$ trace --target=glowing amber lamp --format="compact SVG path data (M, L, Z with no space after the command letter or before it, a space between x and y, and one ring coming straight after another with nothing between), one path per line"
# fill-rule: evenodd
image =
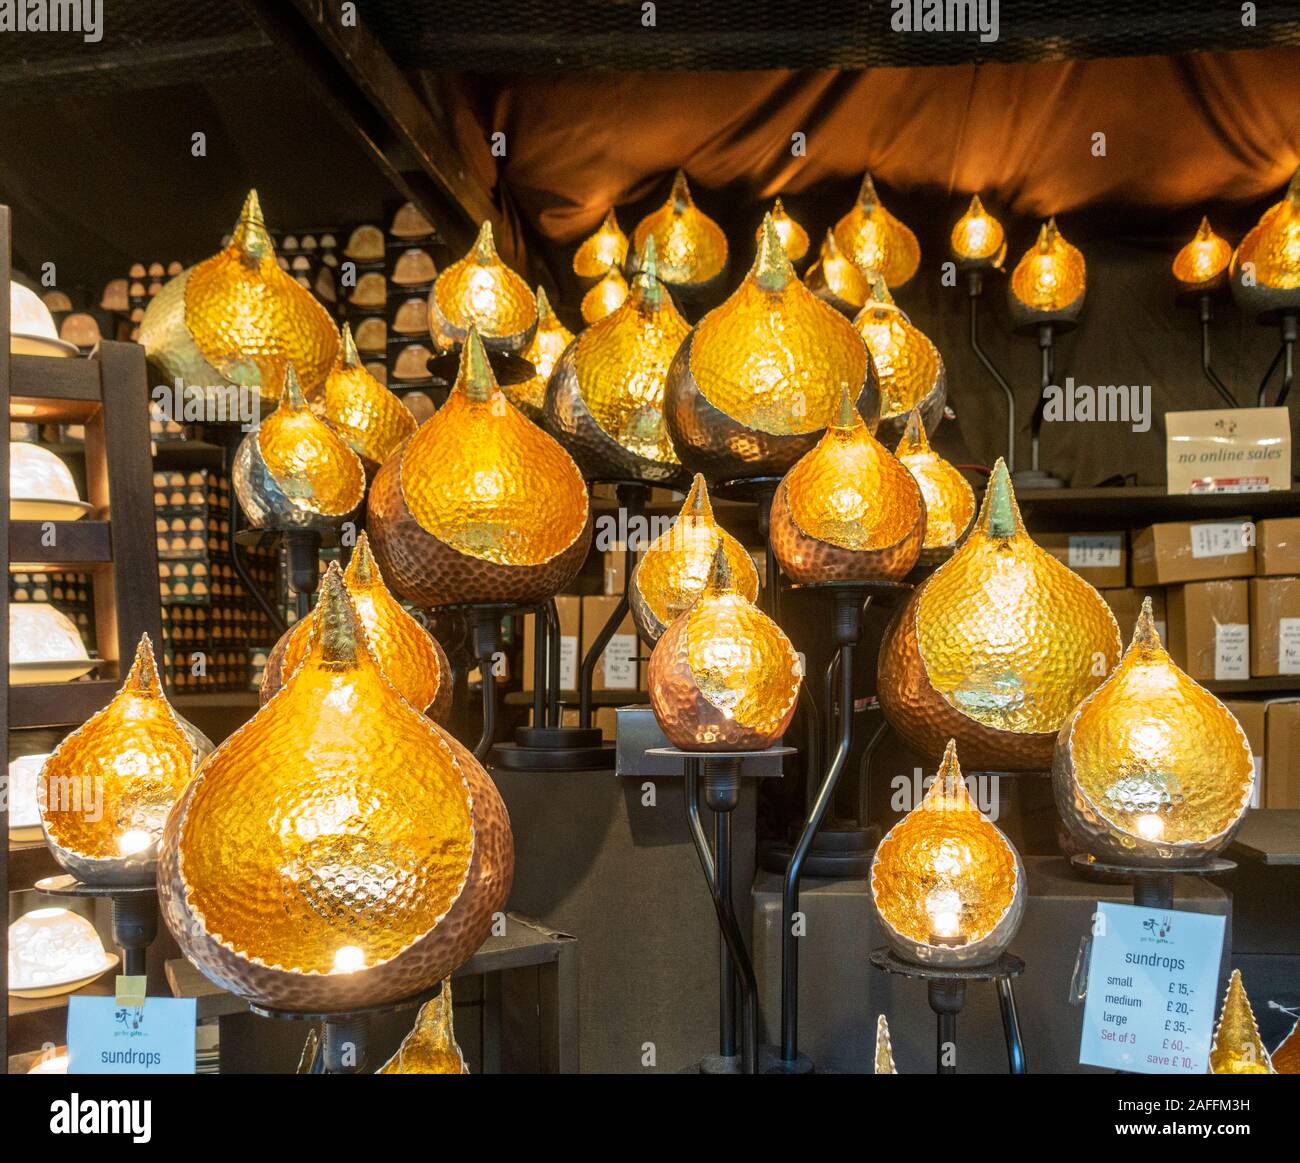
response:
M448 975L477 949L509 890L511 836L499 797L473 757L403 699L374 662L336 562L323 579L306 658L277 694L209 757L169 816L158 871L163 918L186 955L213 980L250 1001L290 1009L331 1009L396 1000L428 988Z
M647 238L653 237L659 264L659 277L671 286L694 290L706 285L722 274L727 264L728 246L725 234L718 225L695 206L684 172L678 170L669 198L663 205L645 217L635 229L631 245L637 253L643 252Z
M234 459L233 482L238 499L254 528L334 529L356 510L365 495L366 477L362 461L330 425L316 415L306 404L293 364L287 366L282 397L275 411L242 439Z
M368 648L382 672L415 709L424 711L439 722L445 721L451 709L451 667L439 643L400 605L387 589L363 531L359 536L343 578L346 587L364 631ZM261 703L265 703L280 689L288 675L292 675L307 655L315 613L296 623L279 640L268 658L260 689Z
M1227 989L1210 1051L1210 1074L1276 1074L1271 1059L1262 1042L1253 1012L1238 969L1234 969Z
M336 357L338 337L326 309L286 271L280 269L255 190L249 192L229 243L221 252L174 277L150 302L141 321L139 339L149 356L170 377L192 385L219 386L223 381L266 388L282 384L286 365L292 362L307 389L313 389L326 377Z
M1018 854L1002 832L987 819L971 799L960 770L955 742L949 739L939 770L920 804L891 829L877 848L870 872L871 897L888 943L898 956L909 962L942 966L970 966L992 963L1003 953L1020 925L1026 896L1025 873Z
M777 742L790 724L801 683L800 661L784 632L735 588L724 546L719 542L715 548L709 579L699 599L667 628L652 652L648 680L650 699L657 721L672 745L683 750L710 751L763 750Z
M541 419L547 387L552 372L564 351L574 338L573 333L566 328L555 313L543 288L539 286L536 292L538 323L533 337L519 355L534 366L534 375L521 384L501 385L509 400L533 421Z
M888 211L880 201L870 174L866 173L863 178L855 205L834 227L840 249L862 269L880 273L890 288L901 286L911 279L920 265L920 248L914 233Z
M469 1069L455 1037L451 979L443 981L440 994L421 1007L414 1027L405 1037L394 1055L377 1073L382 1074L469 1074Z
M1121 656L1120 631L1108 606L1092 586L1033 542L1024 528L1004 461L997 460L976 524L954 555L917 588L882 642L878 686L884 716L909 745L925 756L937 757L947 739L955 738L967 760L976 770L1049 770L1057 733L1080 702L1097 688Z
M1228 845L1249 806L1254 782L1254 766L1250 746L1240 725L1225 706L1175 665L1160 643L1149 597L1144 600L1130 646L1109 678L1078 707L1060 733L1052 769L1058 807L1070 832L1091 855L1121 863L1174 867L1200 863Z
M537 323L537 303L527 284L501 260L497 252L490 222L484 221L474 246L464 257L441 272L430 290L428 304L430 334L435 346L442 352L457 350L465 340L470 325L476 328L483 343L491 349L514 353L520 351L531 338Z
M664 419L665 384L670 364L690 329L659 278L653 237L645 242L629 299L605 319L593 325L562 355L548 387L545 409L548 427L570 451L587 479L628 479L672 483L683 474Z
M872 278L872 294L853 324L870 351L881 394L880 421L876 435L889 444L898 438L910 412L919 408L926 426L933 428L939 422L946 395L946 374L942 358L937 348L895 304L883 280L877 275Z
M572 265L575 274L584 279L599 279L612 267L621 267L626 259L629 244L628 239L619 226L614 209L611 208L597 231L582 242L575 253Z
M396 396L364 367L349 325L345 323L341 331L338 360L319 391L309 399L314 411L329 421L352 450L371 465L378 468L417 428L414 417Z
M1300 1021L1297 1021L1284 1039L1275 1049L1270 1056L1275 1072L1279 1074L1300 1074Z
M894 1061L887 1019L883 1013L878 1016L874 1060L874 1074L899 1074Z
M654 645L670 623L691 607L707 585L716 546L721 542L735 588L748 602L757 602L760 581L752 559L743 544L716 524L704 477L697 473L681 510L672 527L655 539L637 562L629 585L629 600L633 619L644 640Z
M818 260L808 271L805 280L807 286L820 298L841 313L851 316L861 309L870 295L870 282L865 272L841 252L833 231L829 229L820 250Z
M924 501L926 520L923 551L941 552L955 547L965 535L973 520L976 506L973 489L963 474L949 462L931 449L919 411L914 410L909 416L904 432L895 450L895 455L917 481Z
M799 283L769 215L753 265L735 293L701 320L682 346L668 375L666 412L672 440L685 466L714 479L782 474L817 442L819 433L832 421L844 390L874 417L876 397L869 356L862 340L845 318Z
M461 357L457 379L446 402L377 474L371 491L368 526L374 550L388 584L401 597L426 607L469 601L535 602L548 598L571 580L584 560L591 536L588 495L581 473L565 449L512 406L496 382L476 330L471 326Z
M1233 295L1244 308L1255 312L1292 311L1300 310L1300 167L1293 176L1281 201L1269 208L1242 240L1231 260L1230 272Z
M780 483L773 502L770 521L771 547L786 574L797 583L843 580L901 579L914 567L923 542L926 518L921 492L913 475L870 433L846 391L835 419L814 449L801 458Z
M596 323L610 315L622 305L627 298L629 289L627 281L618 267L610 267L596 285L586 292L581 302L580 309L583 320L590 325Z
M951 250L959 265L966 269L1001 268L1005 259L1007 247L1004 229L997 219L986 211L978 195L973 194L968 208L953 227L950 238Z
M143 635L126 679L112 701L60 744L44 764L36 789L47 843L60 866L84 883L99 886L144 886L153 883L159 846L167 813L189 783L200 760L212 750L212 744L174 711L162 692L150 640Z
M778 196L775 200L770 214L783 248L793 264L798 264L807 254L810 244L809 236L800 224L788 215L781 200ZM756 233L756 241L761 241L762 225Z
M1013 319L1018 324L1064 322L1076 319L1082 308L1086 289L1086 269L1083 255L1060 234L1054 219L1042 224L1037 241L1024 255L1014 269L1008 285L1009 301Z
M1210 292L1223 285L1232 256L1232 248L1228 242L1213 231L1207 217L1203 217L1194 237L1180 250L1173 261L1172 272L1183 292Z

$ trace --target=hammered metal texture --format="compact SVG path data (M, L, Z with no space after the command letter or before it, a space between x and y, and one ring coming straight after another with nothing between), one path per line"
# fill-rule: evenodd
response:
M428 301L430 334L436 348L444 352L456 350L464 341L471 324L476 328L483 343L490 349L516 354L528 344L538 323L537 303L527 284L501 260L496 250L490 222L484 221L474 247L464 257L441 272L430 291Z
M847 388L870 425L877 420L878 397L870 357L862 340L846 319L799 283L768 218L755 262L735 293L700 322L683 343L669 371L665 403L669 432L684 466L713 480L760 475L781 475L813 445L834 415L840 398Z
M185 385L218 386L226 383L226 377L209 363L197 346L185 322L186 285L193 268L187 268L166 283L145 308L139 328L138 341L145 349L148 358L169 382L179 381Z
M363 462L326 422L317 417L304 402L292 363L285 375L285 388L276 410L243 438L237 450L232 475L235 494L254 528L333 529L353 514L364 499L366 480Z
M1222 284L1233 254L1231 245L1212 230L1207 217L1203 217L1194 237L1179 250L1172 263L1172 273L1184 292L1210 292Z
M622 267L626 260L629 241L619 226L614 209L610 208L600 228L580 244L574 256L572 266L574 273L584 279L599 279L612 267Z
M651 703L659 725L673 746L692 751L764 750L778 741L790 724L801 683L800 664L792 645L777 624L733 588L723 549L716 548L709 582L697 603L669 626L653 649L649 666L648 684Z
M685 477L668 432L663 413L666 377L673 359L690 329L657 277L652 241L648 243L630 297L613 313L584 331L566 350L553 371L544 404L547 426L568 450L587 479L627 479L669 484Z
M541 423L548 382L552 372L565 350L574 339L573 333L567 329L555 314L543 288L539 286L537 290L538 322L534 335L519 355L534 366L534 374L530 379L518 384L501 386L507 398L531 420Z
M290 275L279 268L254 190L249 194L229 246L191 269L184 287L185 324L202 356L228 379L241 385L280 385L286 365L292 362L307 390L313 389L324 379L335 359L339 339L326 309Z
M979 196L975 194L966 210L954 226L950 235L950 247L960 266L967 267L991 267L1001 268L1005 258L1007 247L1004 228L983 206Z
M1178 668L1160 644L1148 597L1144 602L1132 642L1110 677L1077 708L1059 734L1053 765L1053 780L1058 808L1069 831L1085 851L1100 859L1128 865L1175 867L1201 863L1229 844L1250 803L1255 776L1251 749L1242 729L1227 707Z
M921 550L927 518L918 484L905 467L873 437L845 396L837 422L829 427L819 443L790 470L777 489L770 516L771 548L786 575L796 583L857 580L900 580L912 570Z
M452 694L451 667L442 648L435 638L395 600L387 589L364 532L360 534L344 576L344 583L363 628L366 644L382 672L410 704L438 722L445 722L450 713ZM292 675L307 655L314 613L296 623L283 634L268 657L260 688L260 702L264 704L280 689L287 676Z
M309 656L277 695L211 755L169 817L158 873L163 916L184 952L214 981L252 1002L289 1009L324 1009L384 1003L417 993L445 977L473 951L486 901L453 924L456 907L474 885L482 855L472 788L475 764L397 693L370 657L336 564L323 582Z
M420 1008L414 1027L405 1037L392 1057L375 1073L380 1074L468 1074L469 1070L454 1034L452 990L451 979L443 981L439 994Z
M909 417L895 454L916 480L920 488L925 505L926 523L923 550L952 548L959 543L970 527L975 515L976 507L973 489L962 473L930 448L923 423L918 412L913 412Z
M424 606L464 602L511 601L525 603L544 600L568 583L580 568L590 542L591 518L586 488L578 468L564 449L511 405L495 382L476 334L472 329L462 354L460 374L448 400L377 474L371 491L368 528L384 575L397 595Z
M798 264L807 254L810 244L809 236L802 226L787 213L779 196L775 201L770 214L783 248L793 264ZM761 224L755 236L757 241L761 241L762 228Z
M750 554L738 540L716 524L703 475L696 475L683 507L673 525L651 543L634 567L628 590L631 613L642 638L653 646L670 623L687 610L705 589L719 538L728 562L733 585L746 600L756 603L759 591L759 577Z
M316 414L327 420L355 453L376 468L384 463L417 428L415 418L398 397L371 375L364 366L348 325L343 324L338 359L320 389L308 395L309 403Z
M881 204L869 173L864 175L855 205L835 226L834 232L841 251L865 271L879 273L891 288L903 285L913 277L920 263L920 248L914 233Z
M1270 1055L1271 1061L1276 1073L1292 1075L1300 1074L1300 1020L1297 1021L1289 1033Z
M1233 969L1214 1034L1209 1059L1210 1074L1235 1075L1265 1075L1277 1073L1259 1034L1257 1023L1242 981L1239 969Z
M1018 930L1025 906L1026 875L1018 854L1002 832L979 811L969 795L958 762L954 743L949 741L939 770L920 804L893 827L877 847L870 871L871 898L888 944L904 961L935 966L977 966L997 961Z
M84 884L98 886L131 887L152 885L166 816L213 744L174 711L162 692L149 636L143 635L123 686L107 705L61 742L44 764L38 779L38 802L46 841L58 864Z
M933 342L911 323L907 315L894 304L882 281L877 278L872 298L855 318L853 324L870 352L881 396L880 419L875 435L883 442L892 445L900 437L910 412L919 408L926 427L933 431L941 418L946 395L946 375L942 357Z
M1014 269L1008 284L1008 299L1013 322L1018 325L1077 319L1083 305L1086 288L1086 268L1083 255L1061 235L1053 218L1042 226L1036 243L1028 249Z
M878 1017L874 1057L874 1066L873 1073L889 1075L898 1073L892 1051L892 1047L887 1020L882 1012Z
M1242 240L1232 258L1230 276L1233 297L1243 309L1253 312L1284 310L1300 310L1300 169L1296 170L1282 200L1267 210ZM1253 285L1243 282L1243 263L1253 263Z
M580 313L584 322L590 326L606 318L615 311L626 301L629 291L628 282L619 268L610 268L600 280L584 294L580 306Z
M805 284L814 294L836 310L851 317L861 309L870 295L870 283L866 273L841 252L832 230L828 230L826 237L820 249L818 261L810 267L805 278Z
M976 770L1049 770L1056 734L1079 702L1099 686L1121 655L1119 627L1105 602L1092 586L1032 542L1023 527L1004 461L998 459L975 527L955 554L916 589L887 632L881 646L878 679L882 709L889 723L910 746L927 758L937 759L947 738L955 738L968 765Z
M638 254L643 251L647 239L653 237L659 264L659 278L676 288L701 288L722 274L727 264L728 246L725 234L715 222L695 206L684 172L678 171L668 200L660 207L643 218L634 231L631 248Z

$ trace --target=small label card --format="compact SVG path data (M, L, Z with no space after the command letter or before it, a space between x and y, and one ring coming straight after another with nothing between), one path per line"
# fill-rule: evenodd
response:
M1111 903L1098 903L1092 941L1079 1061L1083 1064L1137 1073L1170 1074L1206 1074L1217 999L1217 986L1225 933L1225 917L1173 910L1155 910Z
M1068 565L1073 569L1093 567L1112 568L1120 566L1122 562L1122 534L1090 534L1088 535L1070 535L1068 541Z
M74 996L68 999L68 1074L191 1074L195 1072L196 999L145 998L143 1005L121 1005L115 997Z
M1190 528L1192 558L1199 559L1210 557L1230 556L1247 552L1252 544L1253 530L1248 522L1194 524Z
M1249 623L1220 623L1215 625L1215 679L1219 681L1247 680L1250 676L1249 667Z

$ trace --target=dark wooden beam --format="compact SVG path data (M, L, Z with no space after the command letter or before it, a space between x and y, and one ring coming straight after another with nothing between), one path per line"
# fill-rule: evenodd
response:
M394 186L435 224L453 251L467 250L481 221L490 220L499 234L502 220L490 195L463 166L453 140L362 20L356 28L340 25L339 6L319 0L241 0L245 8L302 71L321 100L371 154L377 165Z

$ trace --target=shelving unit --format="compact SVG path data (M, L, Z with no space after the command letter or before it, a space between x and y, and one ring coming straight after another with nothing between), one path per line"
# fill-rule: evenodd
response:
M11 731L35 728L73 728L107 704L119 685L121 660L130 658L142 633L148 633L157 645L161 640L158 573L152 509L138 502L152 495L147 380L144 351L139 345L105 341L86 360L9 355L7 341L0 352L0 408L6 423L0 472L8 480L8 426L11 421L76 423L85 426L86 499L94 506L92 517L76 522L9 521L8 506L0 506L0 564L4 571L78 569L92 574L96 617L96 678L81 681L8 687L0 719L6 741ZM9 998L9 1027L0 1031L0 1061L45 1039L42 1015L67 1005L64 997L37 1001ZM8 844L7 859L0 863L0 895L29 888L36 880L57 870L43 843ZM0 206L0 279L7 288L11 269L11 222L8 208ZM8 584L0 589L0 648L8 659ZM7 923L0 944L0 979L7 989ZM111 991L111 976L85 988L89 993ZM0 312L0 330L8 336L8 295ZM7 803L0 803L0 825L8 836ZM136 501L114 505L114 497Z

